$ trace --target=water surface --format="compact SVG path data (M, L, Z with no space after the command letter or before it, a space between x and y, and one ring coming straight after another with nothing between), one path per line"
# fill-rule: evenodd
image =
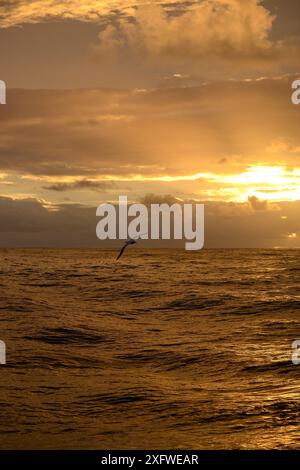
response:
M300 299L300 282L299 251L233 250L210 250L193 253L182 251L142 251L133 246L116 265L114 251L80 250L0 250L0 339L7 343L7 365L0 368L0 449L141 449L145 448L194 449L300 448L300 368L291 364L291 342L300 337L299 311Z

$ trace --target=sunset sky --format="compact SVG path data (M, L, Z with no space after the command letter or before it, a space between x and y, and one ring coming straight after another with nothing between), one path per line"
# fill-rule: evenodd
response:
M191 1L93 0L87 1L9 0L0 3L0 78L8 84L7 105L0 105L0 246L99 246L95 236L95 209L101 202L116 201L121 194L127 194L131 201L197 201L206 203L206 247L300 247L300 107L291 103L292 82L300 76L300 0L197 0Z

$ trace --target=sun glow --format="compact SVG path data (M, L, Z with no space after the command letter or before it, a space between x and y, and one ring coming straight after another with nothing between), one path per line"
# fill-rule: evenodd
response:
M257 197L267 199L273 201L285 201L300 200L300 168L288 168L284 166L251 166L247 171L235 177L233 181L238 185L247 186L246 192L242 191L243 196L256 195Z
M187 184L190 190L192 184L195 192L195 185L201 196L206 195L208 200L221 200L241 202L247 201L249 196L255 195L257 198L272 201L289 201L300 200L300 168L296 167L290 168L282 165L280 166L255 165L247 167L244 172L227 174L209 172L172 175L161 174L157 172L153 174L134 173L120 174L99 174L88 178L84 175L80 176L48 176L22 175L21 179L26 180L61 183L74 183L84 180L95 183L107 182L132 183L160 183L168 185L180 183Z

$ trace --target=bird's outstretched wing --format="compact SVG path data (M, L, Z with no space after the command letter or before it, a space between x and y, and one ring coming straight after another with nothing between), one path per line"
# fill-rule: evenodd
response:
M123 254L125 250L128 245L127 243L125 244L124 245L121 250L116 260L116 261L119 260L119 259Z

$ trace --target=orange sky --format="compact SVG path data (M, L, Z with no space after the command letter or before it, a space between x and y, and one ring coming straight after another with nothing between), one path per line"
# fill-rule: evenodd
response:
M0 216L6 218L11 203L18 209L20 204L28 210L28 222L34 209L40 207L46 224L56 223L49 212L76 209L80 214L104 201L115 201L120 194L127 194L133 202L148 195L207 202L212 215L219 206L219 215L225 223L230 212L235 229L232 244L240 247L243 216L247 213L256 229L254 246L299 246L298 202L300 198L300 173L299 108L291 103L291 84L300 74L299 54L300 46L299 2L292 0L278 1L204 0L183 2L98 0L58 2L51 0L22 2L13 0L0 9L0 53L3 58L0 78L8 84L7 106L0 106ZM25 229L17 225L11 215L7 232L22 233ZM262 213L274 232L261 231ZM217 237L213 245L223 244ZM246 246L250 240L243 234Z

